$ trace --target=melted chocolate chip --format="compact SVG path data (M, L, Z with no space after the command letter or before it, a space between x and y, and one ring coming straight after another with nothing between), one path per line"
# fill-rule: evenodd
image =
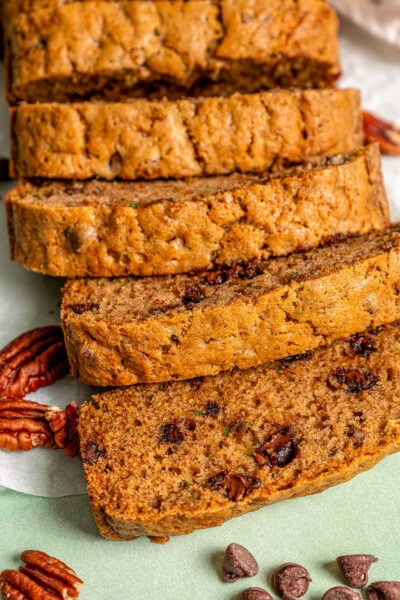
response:
M213 417L217 416L220 411L220 408L218 404L210 401L211 402L207 402L204 406L204 411L207 416L211 416Z
M368 583L368 570L372 564L378 560L377 558L369 554L355 554L351 555L345 555L337 557L336 561L339 569L347 585L358 588L361 588Z
M205 274L204 278L203 279L204 284L209 285L220 285L229 279L229 272L226 268L225 270L211 271Z
M350 349L354 355L360 356L365 358L377 350L373 342L372 338L366 335L353 335L349 340Z
M246 474L238 474L230 473L226 471L223 471L207 480L204 486L207 489L221 492L231 501L239 501L243 499L255 489L261 486L261 480Z
M309 359L312 355L312 354L309 350L308 352L300 354L298 354L286 357L282 359L280 359L280 362L284 364L289 364L296 361Z
M83 462L90 465L94 465L99 458L105 458L106 453L104 449L100 449L95 441L90 441L86 443L86 444L83 450L82 455Z
M328 377L328 384L334 389L343 389L347 392L353 394L370 389L378 383L378 379L374 372L352 368L346 369L341 367L330 373Z
M263 272L262 266L257 262L253 260L254 261L237 261L230 265L229 270L229 279L239 279L246 280L255 278L257 276L262 274Z
M200 288L201 287L187 287L182 298L182 301L185 306L189 306L192 304L198 303L204 300L205 296L203 292Z
M226 549L223 564L223 579L227 582L234 582L241 578L255 576L258 572L258 563L252 554L242 545L235 543L231 543Z
M294 437L291 425L279 428L275 433L268 435L262 444L254 451L253 456L258 465L262 466L266 465L283 467L290 463L295 458L299 455L299 450L298 445Z
M79 304L69 305L68 308L72 310L75 314L83 314L90 311L97 310L99 309L99 304L95 303L83 303Z
M168 443L181 444L184 438L182 433L177 423L173 422L164 425L161 427L160 440L161 443Z

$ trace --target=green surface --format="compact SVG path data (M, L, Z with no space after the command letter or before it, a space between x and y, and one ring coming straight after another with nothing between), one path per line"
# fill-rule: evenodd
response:
M380 559L370 569L370 580L387 579L400 579L400 570L398 556L400 545L400 515L399 492L400 454L385 458L379 465L348 482L317 495L286 501L234 519L217 528L199 531L189 535L174 538L166 545L155 544L144 538L128 542L107 541L98 536L86 495L47 500L4 490L0 495L0 529L1 533L0 568L14 568L19 564L18 557L21 550L28 548L41 549L66 561L85 582L80 598L84 600L155 600L159 598L166 600L233 600L241 590L250 585L266 587L271 592L269 577L274 568L287 561L299 562L309 569L313 580L307 595L307 600L319 599L328 588L342 583L333 563L337 555L357 552L374 554ZM221 578L221 561L225 547L233 541L246 545L259 561L260 571L256 577L231 584L224 583Z

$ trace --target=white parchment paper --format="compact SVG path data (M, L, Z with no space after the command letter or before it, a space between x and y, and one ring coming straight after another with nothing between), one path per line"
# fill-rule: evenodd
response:
M400 47L400 0L331 0L331 4L339 11L342 16L351 19L352 21L372 34L379 37L389 43L394 44Z
M362 90L364 108L385 118L400 123L400 49L370 35L360 28L346 22L342 26L340 37L343 75L339 83L340 87L356 87ZM63 280L43 276L23 270L11 263L8 257L8 246L3 206L0 210L0 348L21 333L35 327L59 322L60 289ZM8 453L0 450L0 486L35 495L54 497L86 492L82 468L79 459L66 458L61 452L47 449L39 449L26 453ZM93 390L68 377L61 382L30 395L36 401L63 407L74 398L80 403L91 396ZM400 220L400 157L385 157L383 161L384 175L391 208L392 221ZM8 153L8 129L6 108L4 102L0 107L0 156ZM354 9L352 14L356 22L356 4L363 13L362 5L372 4L363 0L335 0L335 4ZM384 1L380 3L396 10L395 17L399 18L399 0ZM2 184L0 191L4 192L7 186ZM373 15L372 10L364 15Z

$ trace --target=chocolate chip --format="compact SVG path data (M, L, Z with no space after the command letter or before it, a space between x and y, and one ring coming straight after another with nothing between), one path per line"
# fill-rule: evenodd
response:
M198 303L202 301L205 297L204 293L202 291L199 287L187 287L182 298L182 301L185 306L189 306L194 303Z
M373 342L372 338L366 335L355 335L350 338L349 343L351 350L353 354L358 356L367 357L371 354L377 350Z
M298 454L298 445L294 437L291 425L278 428L276 432L266 437L262 444L254 451L253 456L258 465L263 466L267 464L270 466L277 466L282 467L290 463Z
M242 545L235 543L231 543L226 549L223 564L223 579L227 582L233 582L241 578L255 576L258 572L258 564L253 555Z
M322 600L361 600L361 595L356 591L346 587L342 586L337 586L330 589L323 595Z
M239 279L246 280L252 279L259 275L263 274L263 268L258 262L253 260L254 261L237 261L233 263L229 266L229 279Z
M203 283L207 285L220 285L226 281L227 281L229 277L229 273L228 270L220 270L216 271L211 271L205 274L203 279Z
M312 354L310 350L308 352L300 354L292 355L279 360L283 364L289 364L296 361L305 360L310 358Z
M82 453L82 458L84 463L91 465L95 464L99 458L105 458L105 454L106 454L104 449L100 449L95 441L89 441L85 446Z
M272 579L272 584L277 594L282 598L298 598L302 596L307 592L311 578L307 569L300 565L295 563L285 563L274 572Z
M353 394L370 389L378 383L378 378L373 372L365 370L361 370L353 368L346 369L341 367L330 373L328 377L328 384L334 389L343 389L347 392Z
M400 600L400 582L396 581L378 581L369 585L366 589L366 596L367 600Z
M75 314L83 314L90 311L97 310L99 309L99 304L93 303L88 303L84 304L83 303L79 304L69 305L68 308L72 310Z
M183 440L183 435L177 424L173 422L163 425L161 428L160 439L161 443L171 443L180 444Z
M244 590L237 596L237 600L272 600L272 596L268 592L261 588L257 587L251 587L253 588L248 588Z
M227 497L231 501L236 502L242 500L254 490L261 486L261 480L246 474L238 474L230 473L226 471L223 471L208 479L204 485L205 488L215 491L218 491Z
M213 416L211 417L217 416L220 411L220 408L218 404L214 402L208 401L204 406L204 411L207 416Z
M372 563L376 562L378 559L372 555L368 554L355 554L351 555L345 555L337 557L336 561L339 569L346 583L352 587L361 588L368 583L368 575L367 573Z

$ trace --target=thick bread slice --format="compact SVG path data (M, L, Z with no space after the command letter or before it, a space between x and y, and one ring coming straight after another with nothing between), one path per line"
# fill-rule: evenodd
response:
M79 427L82 455L93 512L101 534L108 539L130 539L143 535L160 537L185 534L197 529L216 526L231 518L279 500L315 493L349 479L400 447L400 371L398 358L400 351L400 324L398 323L316 350L313 354L296 357L293 361L281 361L254 369L221 374L215 377L163 384L144 385L111 391L95 397L93 404L86 403L80 408Z
M223 0L219 3L208 0L152 0L138 0L115 2L98 0L90 2L46 3L49 7L17 13L15 6L9 9L12 21L9 30L9 81L8 99L14 103L20 101L64 101L96 95L113 99L121 99L127 95L146 96L150 93L159 97L195 94L223 94L235 91L251 92L271 87L325 87L331 85L339 75L337 28L339 19L325 0L256 0L244 7L243 0Z
M106 179L129 179L182 178L201 175L227 174L235 171L260 173L269 169L272 165L303 161L319 155L350 152L362 144L360 97L358 90L277 90L255 94L235 94L229 97L191 98L174 101L149 101L140 99L118 103L86 102L71 104L24 104L12 111L12 147L13 171L20 177L31 177L85 179L97 176Z
M371 145L352 154L321 158L272 174L248 175L238 174L178 181L126 182L43 182L37 185L25 182L11 191L5 199L8 222L11 256L21 266L54 276L122 276L132 274L138 276L176 274L196 269L207 269L239 260L262 259L316 246L335 236L385 228L389 223L388 206L382 179L379 148Z
M341 337L362 331L400 318L400 225L381 233L373 233L312 251L266 261L237 264L225 269L194 274L144 278L88 279L68 280L64 288L61 314L67 350L73 376L95 385L106 386L128 385L140 382L165 381L213 374L236 367L243 369L287 356L302 353Z

